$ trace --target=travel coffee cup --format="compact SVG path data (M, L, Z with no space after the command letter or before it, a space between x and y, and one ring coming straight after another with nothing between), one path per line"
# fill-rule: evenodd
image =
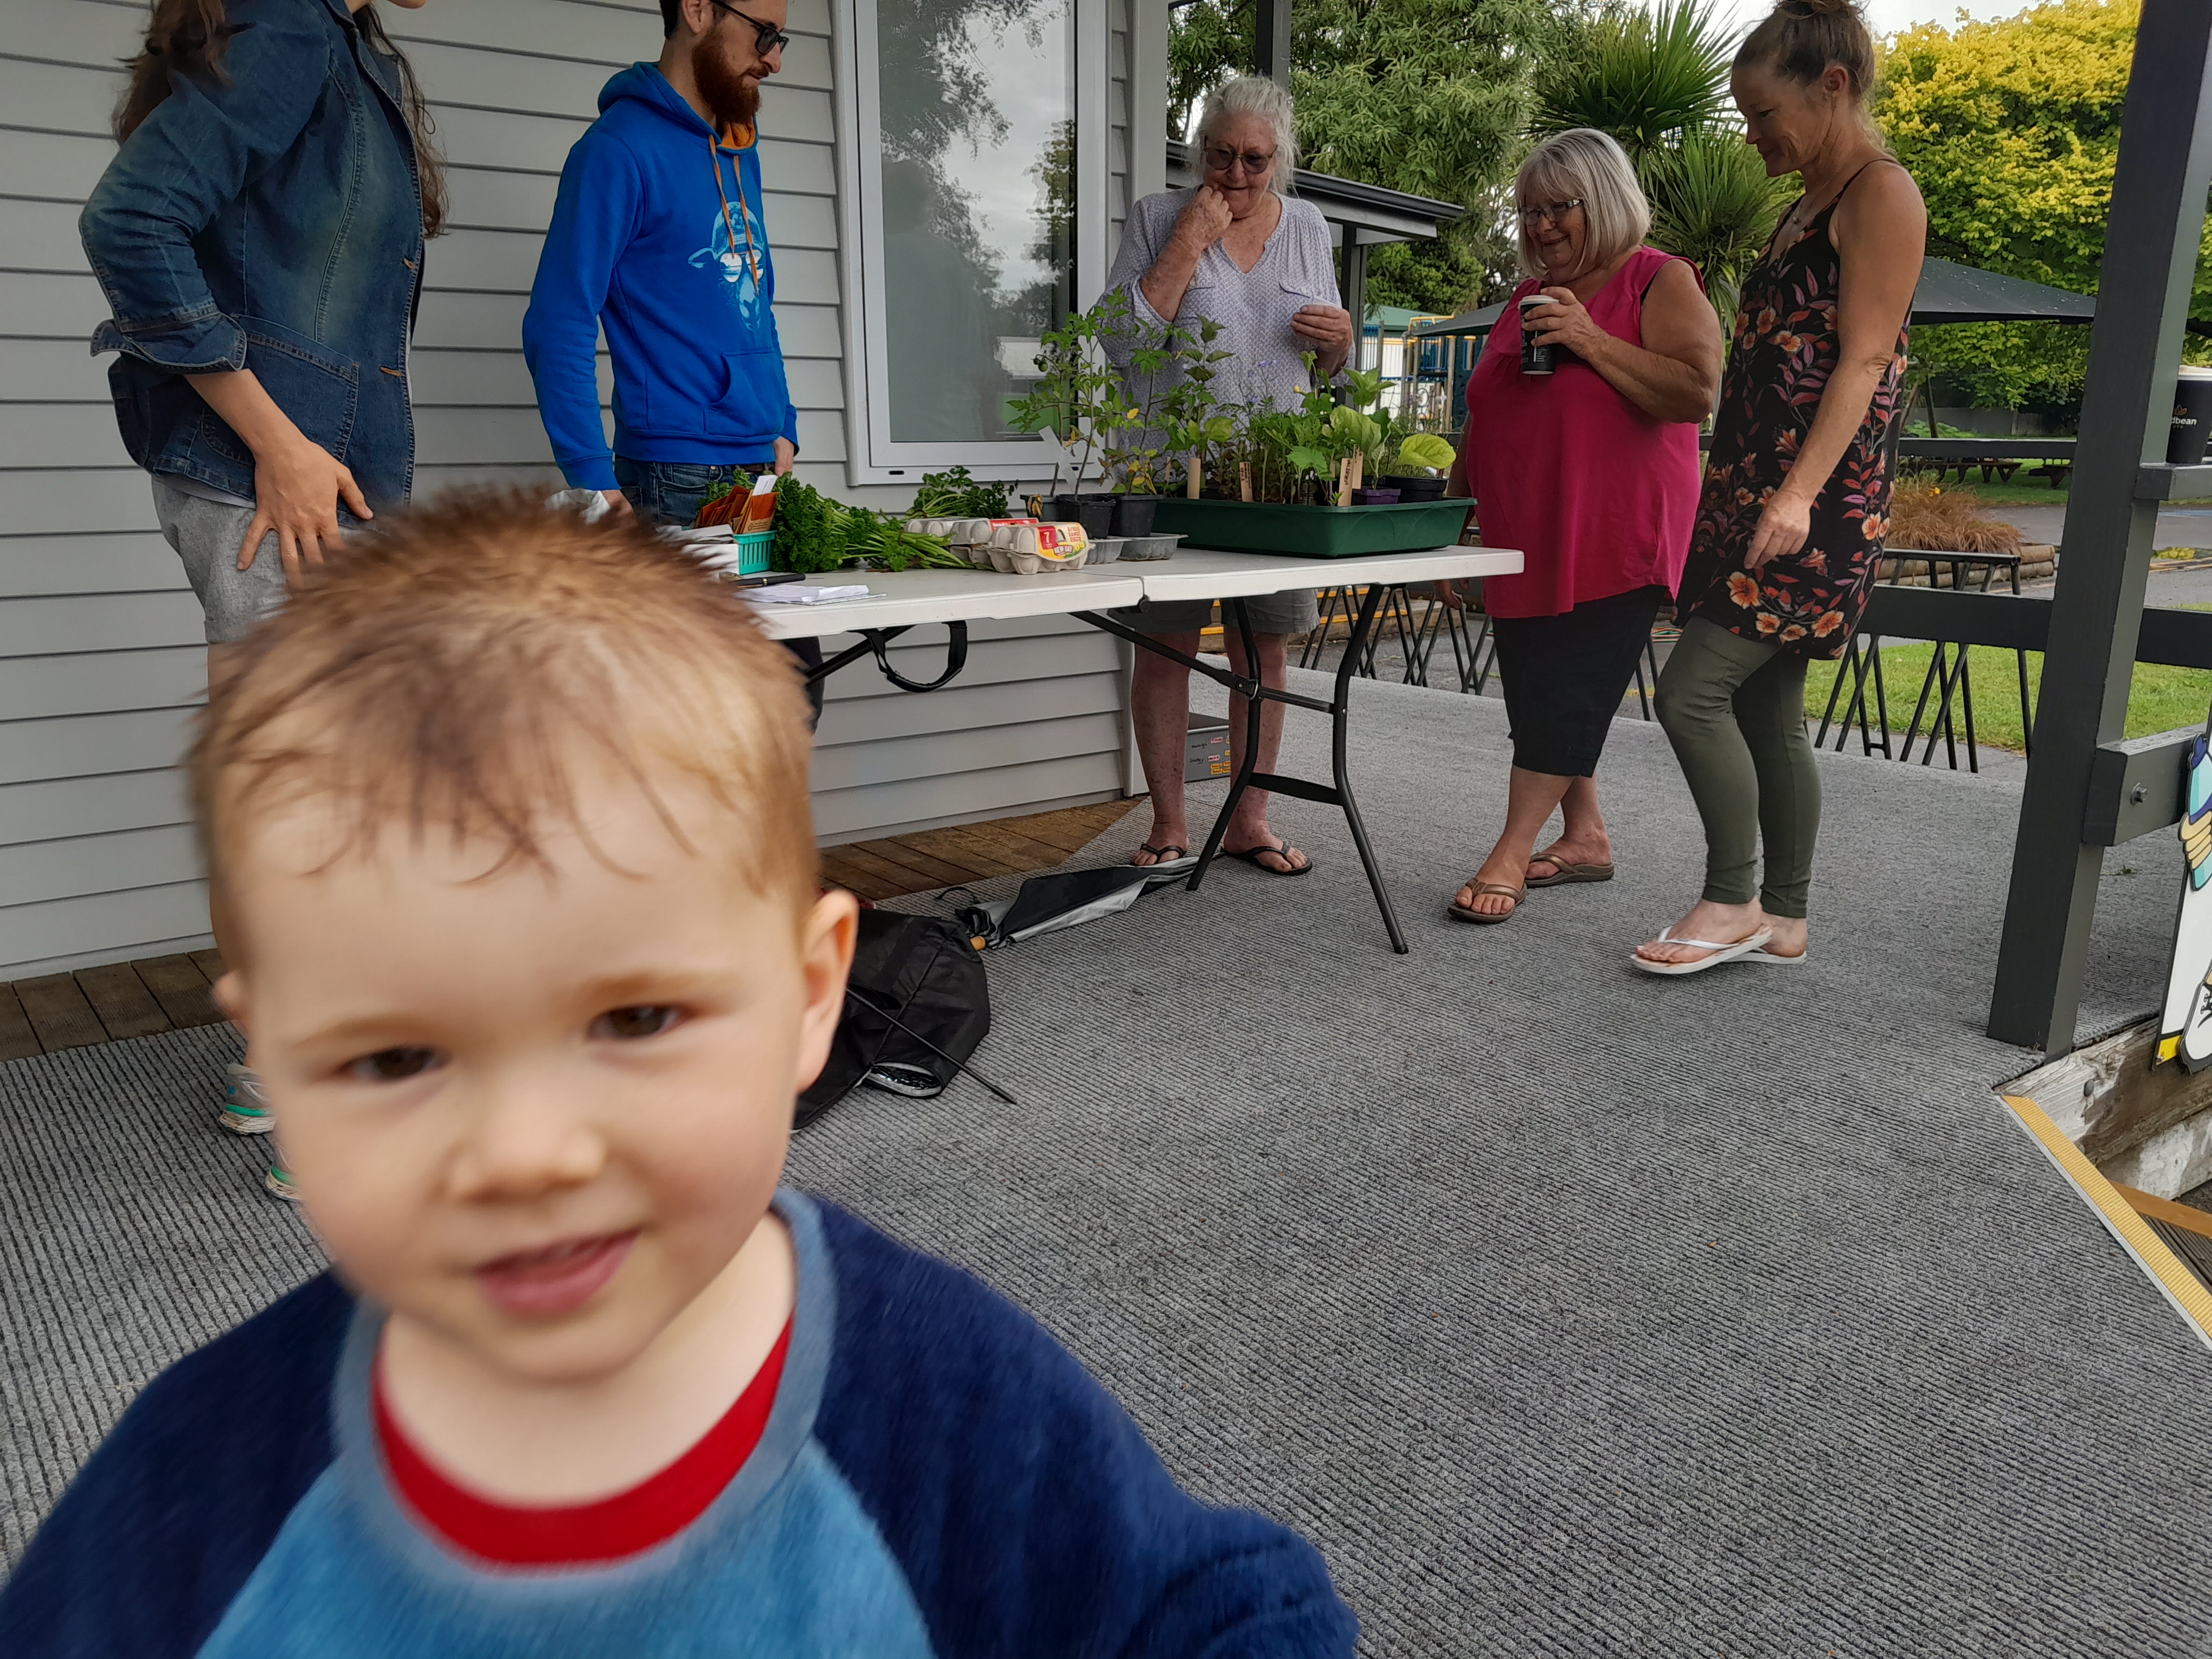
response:
M1557 305L1558 301L1547 295L1537 294L1524 297L1519 302L1523 325L1521 354L1521 373L1528 375L1550 375L1555 372L1556 347L1549 343L1540 343L1525 331L1533 307Z
M2205 461L2209 439L2212 439L2212 368L2185 365L2179 369L2167 454L2170 465L2198 465Z

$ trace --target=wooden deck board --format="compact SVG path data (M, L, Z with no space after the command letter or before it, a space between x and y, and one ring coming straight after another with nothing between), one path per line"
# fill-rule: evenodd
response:
M845 884L865 898L901 898L907 894L918 894L925 883L917 883L913 872L854 848L837 848L836 862L823 857L823 869L837 869L845 878Z
M1100 832L1094 821L1075 811L1000 820L997 827L1059 849L1064 856L1079 852Z
M923 850L976 869L979 878L1026 872L1023 866L1010 861L986 845L973 842L954 829L941 829L916 833L900 838Z
M131 964L172 1024L178 1028L195 1027L218 1023L225 1018L213 997L210 981L188 954L137 961Z
M977 872L893 839L853 844L849 850L864 852L912 872L915 890L965 884L979 878Z
M65 973L13 982L23 1011L46 1052L101 1043L111 1040L74 976Z
M992 823L962 826L958 833L989 848L1024 872L1057 866L1067 855L1063 850Z
M0 1061L160 1031L219 1023L223 1017L211 988L226 969L219 951L205 950L0 985ZM823 878L872 901L1057 867L1134 807L1134 800L1115 800L822 848Z
M10 983L0 983L0 1060L25 1058L45 1052Z
M130 963L113 963L78 970L74 976L110 1040L120 1041L172 1029L172 1023Z
M902 890L895 884L888 882L857 864L825 851L822 859L822 872L824 879L867 899L875 900L900 896Z

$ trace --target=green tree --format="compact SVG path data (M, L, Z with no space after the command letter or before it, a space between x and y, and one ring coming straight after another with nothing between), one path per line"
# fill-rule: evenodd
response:
M1877 114L1891 145L1917 182L1929 208L1930 254L2083 293L2097 292L2124 95L2139 9L2136 0L2057 0L1999 21L1920 26L1889 41ZM2078 399L2089 343L2087 327L2036 324L1953 325L1920 331L1914 337L1915 380L1939 377L1981 406L2065 405ZM2212 333L2212 265L2201 254L2191 311L2192 333Z
M1470 212L1434 243L1385 245L1370 255L1370 301L1448 313L1477 302L1510 266L1511 246L1502 193L1527 117L1534 64L1574 15L1540 0L1299 0L1293 11L1292 85L1305 163L1321 172L1468 206ZM1170 57L1170 124L1177 136L1187 130L1206 90L1227 76L1252 69L1255 13L1249 0L1188 0L1174 9Z
M1708 0L1663 0L1651 10L1609 9L1583 24L1579 39L1548 56L1537 71L1531 131L1540 136L1575 128L1595 128L1614 137L1629 155L1653 211L1652 242L1695 261L1705 274L1714 304L1724 318L1733 312L1741 279L1771 235L1784 194L1735 126L1726 89L1735 42L1715 23Z

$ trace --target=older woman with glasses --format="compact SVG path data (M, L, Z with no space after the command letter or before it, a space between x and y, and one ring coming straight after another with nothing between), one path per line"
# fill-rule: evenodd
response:
M1501 924L1516 914L1528 888L1609 880L1614 858L1593 776L1660 605L1672 597L1686 562L1700 485L1697 425L1713 406L1723 351L1718 320L1690 263L1644 245L1650 213L1626 156L1610 137L1586 128L1558 134L1531 151L1516 179L1522 283L1514 291L1467 386L1468 419L1451 489L1474 495L1485 542L1525 550L1524 571L1485 580L1514 748L1504 827L1487 858L1448 906L1452 918L1475 924ZM1534 845L1556 809L1563 813L1562 834L1540 854ZM1543 349L1525 362L1523 339Z
M1304 355L1312 354L1323 380L1341 371L1352 348L1353 320L1339 302L1329 232L1317 208L1287 196L1297 157L1291 98L1273 81L1248 76L1227 82L1206 99L1196 137L1204 177L1196 191L1161 192L1139 200L1130 215L1108 285L1127 290L1141 323L1219 324L1213 348L1232 355L1221 386L1226 398L1289 410L1297 406L1309 381ZM1152 805L1152 834L1132 861L1149 866L1191 860L1183 784L1188 719L1188 670L1149 652L1137 654L1132 696L1133 723ZM1284 684L1287 636L1309 631L1316 622L1315 594L1309 591L1247 599L1262 684ZM1222 851L1273 876L1304 875L1312 863L1269 829L1266 791L1248 790L1225 836ZM1146 604L1121 616L1184 654L1195 654L1212 605L1203 601ZM1281 732L1281 705L1263 707L1257 770L1273 771ZM1245 720L1242 698L1232 700L1230 729L1233 759L1241 766ZM1227 629L1227 651L1236 672L1253 673L1237 629ZM1126 370L1132 341L1109 343Z

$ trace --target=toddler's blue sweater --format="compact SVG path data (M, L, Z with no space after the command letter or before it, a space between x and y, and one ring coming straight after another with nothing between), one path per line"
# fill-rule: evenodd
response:
M428 1534L396 1498L376 1447L368 1382L381 1316L325 1273L163 1374L134 1403L61 1500L0 1597L0 1650L14 1659L184 1659L184 1656L380 1656L384 1659L546 1659L551 1656L865 1655L875 1659L1072 1656L1347 1656L1357 1631L1311 1546L1258 1515L1205 1507L1180 1490L1124 1412L1029 1317L964 1273L897 1245L836 1207L786 1192L777 1202L797 1244L799 1290L781 1382L762 1440L729 1486L690 1527L641 1553L611 1564L561 1569L498 1569L459 1555Z

